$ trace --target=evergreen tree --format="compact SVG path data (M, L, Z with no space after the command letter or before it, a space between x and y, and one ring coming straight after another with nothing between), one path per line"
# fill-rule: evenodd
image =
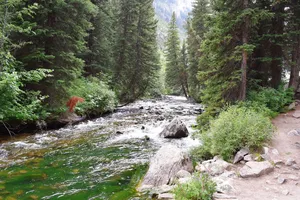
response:
M187 84L186 75L186 71L183 72L183 68L181 64L180 47L180 40L178 34L178 29L176 23L176 18L175 11L172 15L172 16L171 20L169 24L168 31L166 46L166 83L168 87L174 91L179 91L183 92L186 97L188 97ZM184 48L183 52L184 56L186 54L185 50Z
M110 75L114 62L113 57L113 53L115 45L116 33L115 26L116 22L116 18L112 2L108 0L91 0L98 8L97 15L93 16L90 20L93 26L93 29L89 30L89 34L87 38L87 49L83 56L85 63L85 75L95 75L101 72L105 74L109 73Z
M25 71L19 67L20 64L9 52L20 45L12 43L9 37L12 31L19 32L30 32L30 29L25 29L12 23L12 19L17 16L22 23L24 18L30 16L35 13L37 9L37 5L31 5L26 7L22 7L20 10L16 9L19 5L20 1L15 1L5 0L0 6L0 15L4 16L0 21L0 94L0 122L11 135L12 133L6 126L7 122L19 120L26 121L36 120L46 116L46 114L42 108L42 102L44 97L40 95L39 91L24 91L24 85L30 82L37 82L46 77L51 70L34 69L36 70Z
M182 82L182 88L186 97L188 98L189 97L189 93L188 76L188 58L186 44L184 40L182 46L181 51L179 63L180 71L180 78Z
M48 95L47 102L52 107L64 105L65 101L68 96L67 89L73 81L81 76L84 64L84 61L77 56L81 52L85 49L85 38L87 35L87 30L91 29L90 17L95 14L96 8L89 0L65 0L43 1L32 0L28 1L22 1L20 7L28 6L37 4L38 8L35 13L30 16L25 17L21 22L17 16L14 20L14 24L25 27L33 31L25 31L21 33L14 33L11 41L25 44L15 51L15 56L18 61L22 62L24 70L31 70L39 68L50 69L54 69L53 76L37 84L27 84L26 88L42 91L43 95Z
M116 63L114 70L114 81L117 88L120 99L126 102L130 102L144 95L147 89L151 87L151 83L159 68L158 59L156 37L156 27L157 22L155 19L155 14L153 6L153 0L131 0L129 1L121 0L121 8L119 22L119 27L120 27L117 44Z
M293 87L296 92L299 87L299 83L300 59L300 1L298 0L294 0L296 1L289 1L288 5L286 5L290 8L286 11L287 13L287 17L286 21L287 21L285 29L285 33L287 33L285 38L284 59L290 68L290 74L289 87Z
M197 74L199 70L199 61L201 54L200 50L201 42L203 41L205 32L207 32L207 28L205 25L207 19L208 21L209 12L210 14L209 1L207 0L198 0L195 1L191 15L187 22L187 45L189 62L188 75L188 81L190 90L190 94L195 100L200 101L200 92L201 84L197 78Z
M215 14L209 23L208 27L210 27L205 39L202 44L201 52L203 55L201 56L199 70L199 80L205 85L202 98L206 105L217 108L217 107L221 107L227 102L234 102L238 100L245 100L246 92L247 73L250 64L249 55L251 55L255 48L255 44L249 34L256 30L256 27L259 21L267 18L270 16L268 11L257 9L255 8L253 3L246 0L241 0L228 4L228 1L224 0L218 0L213 2L212 7L216 12Z

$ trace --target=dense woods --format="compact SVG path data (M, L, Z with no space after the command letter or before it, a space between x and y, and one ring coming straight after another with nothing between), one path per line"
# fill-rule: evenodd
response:
M187 40L188 64L185 73L188 74L189 95L207 106L207 110L215 112L226 104L249 99L249 94L254 91L261 92L265 88L277 90L282 89L281 93L287 92L284 87L294 88L289 90L297 91L299 84L299 43L300 31L299 27L300 21L299 15L300 1L295 0L287 1L251 1L247 0L233 1L219 0L215 1L203 0L198 0L194 2L193 9L187 22ZM178 50L178 46L173 45L171 49L168 41L167 46L167 55ZM171 69L167 76L174 72L178 67L170 61ZM169 40L174 36L169 33ZM175 29L170 26L169 31ZM186 93L184 88L181 93Z
M75 95L86 99L75 111L81 114L100 114L109 110L113 110L118 100L125 103L131 102L151 91L153 87L159 72L159 59L157 51L155 14L152 0L143 1L139 0L132 0L128 1L122 0L115 1L105 0L45 1L7 0L0 3L1 22L0 43L1 66L0 87L1 92L0 119L3 124L15 121L31 121L52 118L59 115L67 110L66 103L70 97Z
M187 36L183 42L176 21L176 12L173 13L169 24L162 57L157 49L163 45L156 42L161 40L157 35L157 22L152 0L84 0L45 1L25 0L4 0L0 6L1 19L0 46L1 65L0 88L2 94L0 98L0 119L2 123L14 121L32 121L56 117L67 110L66 103L72 96L78 96L86 100L76 107L76 113L97 115L114 109L117 102L126 103L131 102L146 95L160 94L163 90L171 94L182 94L206 105L207 115L214 116L224 105L253 98L253 92L268 94L277 92L287 95L297 91L299 83L300 47L300 2L296 0L282 1L255 1L243 0L235 1L219 0L215 1L203 0L196 0L185 25ZM160 57L165 58L165 78L160 78ZM288 90L284 89L286 85L293 89ZM165 84L167 89L162 88ZM161 4L156 2L156 6Z

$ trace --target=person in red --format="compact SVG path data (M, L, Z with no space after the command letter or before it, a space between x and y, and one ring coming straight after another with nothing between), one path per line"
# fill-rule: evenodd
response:
M78 102L82 102L81 103L85 101L83 98L75 96L74 96L70 98L66 105L68 108L69 106L69 112L74 112L74 108L75 108Z

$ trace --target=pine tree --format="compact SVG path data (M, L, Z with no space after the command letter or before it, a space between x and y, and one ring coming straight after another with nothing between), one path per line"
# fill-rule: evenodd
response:
M130 0L128 1L122 0L120 5L119 30L117 45L116 58L116 64L114 70L114 80L117 90L120 99L125 102L130 102L135 100L145 94L146 90L151 86L151 82L159 69L157 52L156 33L157 22L155 19L155 15L153 5L153 0Z
M186 74L187 73L182 71L183 67L181 66L180 45L180 40L178 34L178 29L176 23L176 18L175 11L172 15L172 16L171 20L169 24L168 31L166 46L166 83L168 87L174 91L179 91L183 92L186 97L188 97L187 85Z
M209 2L208 0L198 0L195 1L191 15L187 22L187 45L189 62L188 73L188 81L190 90L190 94L195 100L200 101L200 94L201 84L197 78L197 74L199 70L199 62L201 54L200 50L201 42L203 41L205 32L207 32L207 28L205 25L206 22L210 13Z
M115 13L113 9L113 5L111 1L105 0L91 0L97 7L97 15L93 16L90 20L91 24L93 25L93 29L89 30L89 34L87 38L87 49L82 56L85 61L85 75L95 75L101 72L103 74L110 74L114 63L113 57L113 53L115 45L116 33L115 27L116 19Z
M255 48L255 44L252 37L250 37L250 33L254 32L258 23L262 20L267 18L270 16L268 11L257 9L255 8L253 3L246 0L240 0L228 5L226 0L219 0L213 2L212 7L216 12L215 16L210 20L208 27L210 27L205 39L202 44L201 53L203 53L200 60L199 73L199 80L204 83L204 86L202 100L208 105L215 108L220 107L227 102L234 102L238 100L245 100L246 94L246 83L248 79L247 73L250 64L249 55L251 55Z
M89 21L91 16L95 14L96 10L95 6L88 0L81 0L43 1L32 0L28 1L22 1L21 7L37 4L38 8L34 14L25 18L23 23L16 17L13 23L20 26L26 26L33 31L25 31L21 33L13 33L12 38L13 42L23 43L22 47L15 51L15 56L18 61L22 62L24 70L30 70L39 68L50 69L54 69L53 76L37 84L34 83L25 85L28 89L41 90L43 95L48 95L47 102L52 107L64 105L67 97L68 99L67 89L73 81L81 76L84 64L84 61L77 56L80 53L85 49L85 39L88 30L92 27Z
M186 44L184 40L181 49L179 62L180 72L180 79L182 82L182 90L183 90L186 97L188 98L189 97L189 93L188 76L188 58Z
M296 1L289 1L287 13L287 17L286 21L288 22L285 28L285 32L287 37L285 39L285 44L284 58L285 62L289 65L290 69L290 74L289 87L293 87L296 92L299 87L299 83L300 77L299 78L300 64L300 1L298 0L294 0Z

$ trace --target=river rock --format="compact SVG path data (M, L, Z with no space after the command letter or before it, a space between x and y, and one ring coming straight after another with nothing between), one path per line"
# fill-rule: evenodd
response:
M229 163L223 160L218 158L218 157L213 158L215 159L205 161L200 164L199 163L196 167L196 170L202 172L206 172L212 176L214 176L219 175L223 173L227 170L229 170L234 167Z
M7 157L8 155L8 151L4 149L0 149L0 158L3 159Z
M168 193L172 191L176 186L174 185L170 186L172 185L163 185L158 187L152 188L148 188L151 189L151 193L154 194L158 195L159 194Z
M237 198L238 197L234 196L218 193L215 193L213 196L213 200L236 200Z
M295 129L290 131L287 133L287 135L292 136L300 136L300 131Z
M216 184L217 185L216 188L217 192L225 194L229 194L233 192L235 190L232 184L232 179L224 176L220 176L216 177L213 177L212 179Z
M294 170L300 170L300 166L296 164L293 164L292 167Z
M181 170L176 174L176 178L180 179L181 178L191 177L191 173L185 170Z
M180 178L177 180L178 181L174 183L181 184L185 184L191 182L192 178L193 177L186 177L184 178Z
M161 137L168 138L179 138L188 137L189 133L187 128L183 122L180 119L176 118L174 119L173 119L171 123L167 126L165 128L160 134Z
M244 159L244 155L245 157L248 153L249 155L249 149L245 148L242 149L235 154L237 155L235 155L233 163L235 164Z
M180 170L185 170L189 172L193 172L193 166L191 160L182 150L177 147L173 145L166 145L161 148L151 160L150 163L149 169L144 178L140 187L138 190L142 191L148 188L161 186L169 183L175 176Z
M293 115L294 118L300 118L300 111L298 110L296 110Z
M278 184L282 184L285 183L286 179L282 177L278 177L277 180Z
M175 199L175 195L170 193L166 193L162 194L159 194L157 199L160 200L174 200Z
M250 155L246 155L244 158L244 161L249 162L249 161L253 161L253 155L252 154L248 154Z
M294 159L290 158L286 161L285 165L287 166L291 166L297 163L296 162Z
M240 172L240 176L244 178L254 177L258 177L262 175L267 174L273 171L274 169L273 165L268 161L260 162L250 161L245 164L244 167L241 168L239 172Z
M290 104L288 108L290 110L294 110L296 107L296 102L294 102Z

